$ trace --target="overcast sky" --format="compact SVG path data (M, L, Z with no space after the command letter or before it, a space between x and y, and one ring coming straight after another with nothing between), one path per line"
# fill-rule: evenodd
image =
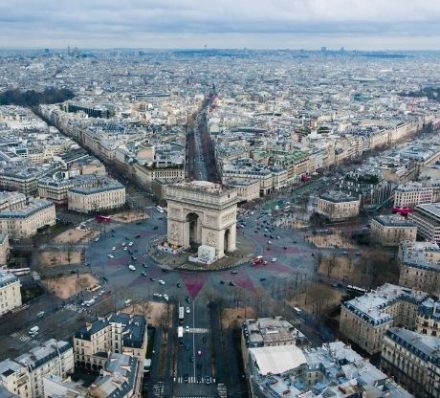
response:
M77 46L81 48L199 48L205 45L209 48L293 48L316 49L324 45L330 48L365 49L440 49L440 0L155 0L0 0L0 48L29 48Z

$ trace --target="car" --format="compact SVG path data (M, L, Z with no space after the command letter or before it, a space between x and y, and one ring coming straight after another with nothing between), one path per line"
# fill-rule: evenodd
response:
M154 226L153 230L157 230L158 228L158 226Z
M274 262L278 261L277 260L276 256L275 258L274 256L271 261Z
M166 283L164 280L160 279L159 281L158 279L158 283L163 286L167 284Z
M150 277L150 281L154 282L156 279L152 277Z
M186 325L185 328L186 331L189 331L190 328L189 325Z
M142 235L138 234L134 237L138 239L142 237L140 236Z
M136 267L133 265L131 264L128 266L129 270L134 271L136 271Z
M41 311L37 313L37 318L43 318L45 313L45 311Z
M264 277L260 278L261 283L262 282L267 280L265 279L267 278Z
M123 250L126 251L128 251L126 250L128 249L126 245Z
M183 381L184 383L188 383L189 379L188 373L187 375L186 373L183 377Z
M197 383L202 383L202 379L201 375L197 375ZM198 363L197 365L199 365Z
M229 273L236 275L234 274L238 274L238 271L234 270Z
M167 269L161 268L161 269L163 273L167 273L169 271Z
M185 313L186 312L188 315L191 311L190 310L190 307L186 307Z
M202 355L202 351L200 350L198 350L197 353L198 356L201 356Z
M205 376L204 380L207 385L211 384L211 380L210 376Z
M193 303L192 302L191 298L188 296L185 298L185 301L189 304Z
M229 283L229 286L235 286L235 285L231 280Z
M145 263L142 264L143 268L148 268L149 266Z
M103 282L108 282L108 278L104 276L102 279L105 281Z
M126 242L122 242L121 245L123 247L127 246L126 245Z
M284 250L287 250L287 246L284 246Z
M145 271L142 271L141 274L142 276L147 277L147 275Z
M164 300L168 302L169 300L169 296L167 294L163 294L163 296Z
M108 258L112 259L115 257L111 254L108 254Z
M162 294L158 293L153 293L153 297L156 298L162 298Z
M189 358L189 362L192 363L194 363L194 359L193 356L190 356Z
M298 315L302 313L303 312L300 308L296 307L293 307L294 310Z
M116 247L114 245L112 248L112 251L116 251Z
M267 243L268 245L272 244L271 240L268 240Z
M136 222L136 225L141 225L142 223L143 222L140 221Z
M129 247L132 247L134 244L131 240L128 244Z
M177 288L181 288L181 284L179 283L177 283L176 286Z

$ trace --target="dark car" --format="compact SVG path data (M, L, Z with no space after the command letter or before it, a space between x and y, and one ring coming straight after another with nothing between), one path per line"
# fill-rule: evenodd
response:
M147 276L146 272L142 271L141 274L142 276L147 277Z
M193 303L192 302L191 298L188 296L185 298L185 301L189 304Z
M177 283L176 286L177 288L181 288L181 284L179 283Z
M229 286L235 286L235 285L231 280L229 283Z
M232 273L230 274L235 274L233 275L238 274L238 271L234 270L230 272Z
M266 279L267 278L263 277L261 278L260 279L261 283L262 282L266 280Z
M156 278L151 277L150 276L150 281L153 281L154 283L155 279Z
M220 280L220 284L224 284L225 282L222 280Z
M157 230L158 228L158 226L154 226L153 230Z
M136 235L135 238L138 238L136 239L141 238L141 235L140 234Z
M197 383L202 383L202 379L201 375L197 375Z
M211 384L211 380L210 376L205 376L204 380L207 385Z
M183 379L184 383L188 383L189 379L188 373L187 375L186 373L183 377Z

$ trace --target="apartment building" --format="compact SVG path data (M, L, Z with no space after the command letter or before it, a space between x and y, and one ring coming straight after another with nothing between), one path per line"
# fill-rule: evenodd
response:
M30 376L27 367L23 366L16 362L11 360L8 358L1 362L0 363L0 386L3 386L8 392L13 393L22 398L33 398L32 393ZM0 393L0 397L2 396Z
M236 179L224 180L225 185L237 189L237 195L241 201L245 201L247 202L260 198L260 183L254 180Z
M38 192L37 184L38 186L38 181L44 174L43 169L35 167L17 166L12 166L4 169L0 171L0 190L13 191L17 191L22 193L27 196L34 195Z
M384 333L391 327L397 325L402 325L409 328L414 328L416 324L417 312L421 303L429 297L426 293L387 283L377 289L366 294L343 303L341 307L340 323L339 328L342 333L360 347L371 355L380 352Z
M399 276L399 283L400 285L426 292L433 295L440 296L440 249L436 243L430 242L409 242L402 242L399 248L399 255L398 253L400 271Z
M434 203L430 204L423 204L416 206L413 212L409 214L408 219L412 221L417 225L418 229L418 235L428 241L436 242L440 242L440 203Z
M440 337L440 302L431 298L424 301L420 306L417 313L416 326L416 331L424 335L432 336L436 337Z
M412 208L420 204L433 203L434 190L432 186L426 186L421 183L417 182L408 182L408 183L399 185L396 189L394 193L394 207L407 207Z
M370 219L371 239L384 246L397 246L403 241L415 241L417 236L417 228L414 223L401 216L387 215L379 215Z
M31 388L31 394L32 398L39 398L44 396L43 380L44 376L51 374L65 377L74 371L74 361L73 350L71 344L65 341L58 341L54 339L50 339L40 345L33 348L28 352L15 359L18 364L27 369L29 376Z
M420 398L436 398L440 397L440 339L437 337L422 335L416 332L401 328L396 328L392 327L386 332L383 339L383 346L381 352L381 369L386 373L391 376L411 393Z
M56 221L56 217L54 204L44 199L28 198L23 194L19 193L0 192L0 233L7 235L11 238L17 239L29 237L33 235L40 229L47 226L55 225Z
M121 207L125 204L126 198L126 190L124 186L117 181L104 176L91 179L85 184L81 184L81 186L71 187L68 191L67 195L68 209L74 211L82 213L87 213L99 211L116 209Z
M21 292L20 289L21 285L19 279L15 275L4 270L0 270L0 316L1 316L10 311L21 306L22 304Z
M358 216L360 209L360 200L341 192L331 191L331 192L320 195L317 201L316 212L327 219L332 222L346 220Z
M109 356L100 372L99 376L91 385L88 390L88 397L95 398L111 397L126 398L141 398L142 382L142 374L141 370L143 362L143 358L138 358L129 355L118 353L110 353Z
M10 248L9 242L8 235L0 233L0 265L6 264L9 256Z
M335 397L333 398L364 397L410 398L413 396L389 377L363 358L343 342L329 342L320 347L308 348L301 348L294 345L261 347L249 349L247 374L252 398L273 398L277 397L290 398Z
M147 328L147 324L144 317L137 315L132 316L120 313L116 313L109 316L87 324L74 334L73 344L76 363L83 367L94 370L102 369L108 358L108 352L121 353L137 357L142 363L146 353L148 340Z

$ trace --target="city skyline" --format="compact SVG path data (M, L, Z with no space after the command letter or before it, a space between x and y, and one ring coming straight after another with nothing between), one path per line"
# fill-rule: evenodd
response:
M91 4L83 0L67 4L63 2L17 0L0 5L0 48L64 48L69 45L85 48L234 48L267 49L290 48L318 49L322 47L368 50L436 50L440 41L440 5L428 0L423 0L416 2L391 0L386 2L361 0L355 1L344 0L276 1L268 2L244 0L238 3L228 0L213 2L170 0L160 2L131 0L119 1L112 0L106 1L96 0Z

